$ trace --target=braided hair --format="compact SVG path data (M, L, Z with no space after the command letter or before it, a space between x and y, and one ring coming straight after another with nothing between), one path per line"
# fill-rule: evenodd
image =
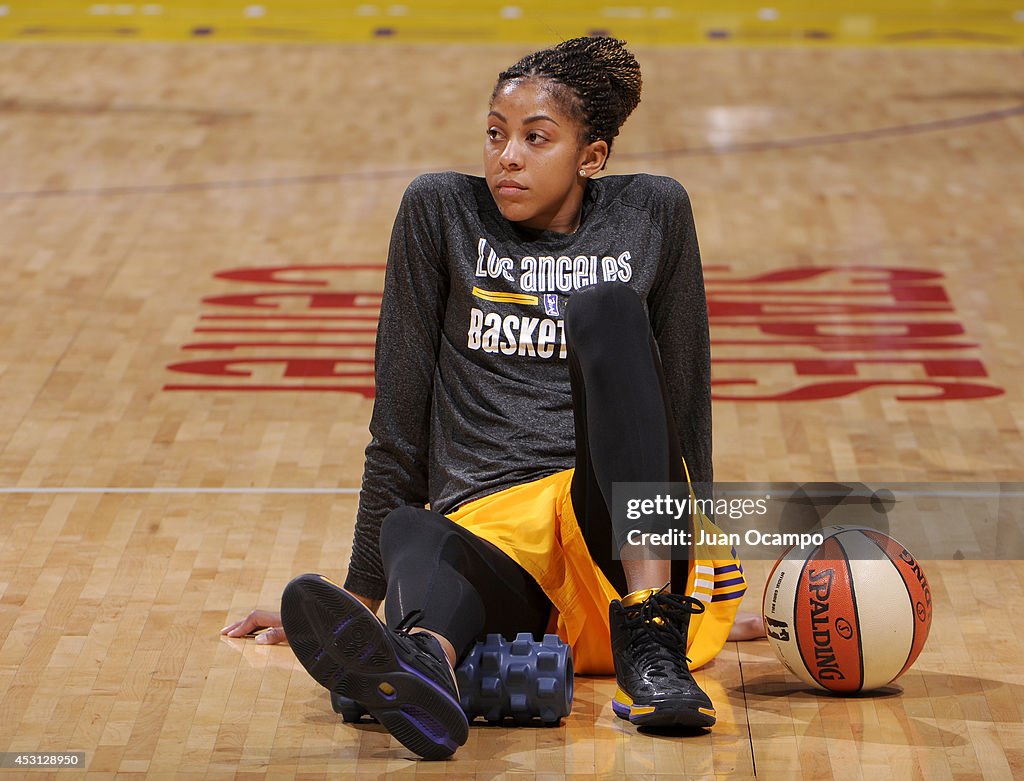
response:
M582 144L603 140L608 144L609 150L622 125L640 101L642 82L639 64L623 41L608 36L575 38L562 42L554 47L529 54L500 74L491 97L492 102L501 88L509 81L536 78L550 81L555 95L569 115L583 127Z

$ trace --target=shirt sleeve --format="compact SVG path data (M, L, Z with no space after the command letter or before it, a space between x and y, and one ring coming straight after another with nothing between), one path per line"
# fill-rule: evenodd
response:
M658 274L648 299L652 328L660 353L673 414L691 480L706 487L697 494L702 498L710 498L713 479L710 344L707 305L699 250L691 205L687 194L681 185L671 180L663 180L668 188L661 202L664 237L663 251Z
M405 193L392 231L375 350L375 374L376 396L370 423L371 440L367 448L350 563L344 588L372 599L382 599L387 590L379 546L380 527L387 514L399 506L424 506L428 500L428 466L432 389L449 285L440 226L437 186L429 176L416 178Z

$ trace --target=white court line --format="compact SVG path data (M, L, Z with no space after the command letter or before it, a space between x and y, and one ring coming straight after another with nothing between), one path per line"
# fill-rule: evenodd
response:
M249 488L241 487L210 488L192 487L65 487L42 488L0 488L0 494L213 494L241 494L330 495L356 495L361 490L357 488L280 488L268 487L264 488L254 487Z

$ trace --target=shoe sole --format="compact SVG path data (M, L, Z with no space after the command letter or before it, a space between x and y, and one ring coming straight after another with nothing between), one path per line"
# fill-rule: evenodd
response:
M282 621L290 646L302 665L316 681L329 690L358 702L407 748L425 759L445 759L468 739L468 722L458 702L434 682L406 664L393 646L389 631L360 601L334 584L318 575L303 575L290 582L282 595Z
M616 716L629 721L636 726L710 728L717 722L715 709L677 701L664 701L642 706L620 702L618 698L629 699L620 689L612 703L612 709Z

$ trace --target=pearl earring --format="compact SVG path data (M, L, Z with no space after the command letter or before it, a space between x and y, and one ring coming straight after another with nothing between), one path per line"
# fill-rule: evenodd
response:
M581 168L578 173L580 177L584 177L584 179L587 175L587 173L585 169Z

